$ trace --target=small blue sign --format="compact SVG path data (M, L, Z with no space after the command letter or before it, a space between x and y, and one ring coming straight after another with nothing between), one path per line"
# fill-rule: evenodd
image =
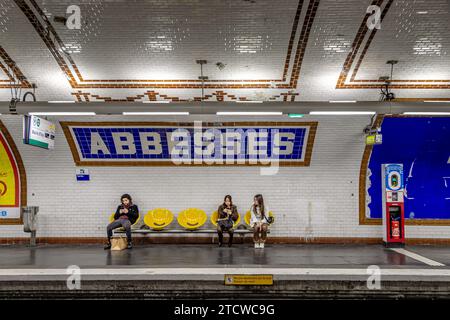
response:
M76 169L76 175L77 181L90 181L90 177L88 169Z

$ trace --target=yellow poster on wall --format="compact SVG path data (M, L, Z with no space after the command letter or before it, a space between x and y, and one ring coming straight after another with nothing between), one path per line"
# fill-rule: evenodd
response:
M20 217L20 180L16 162L3 134L0 132L0 219L16 219Z

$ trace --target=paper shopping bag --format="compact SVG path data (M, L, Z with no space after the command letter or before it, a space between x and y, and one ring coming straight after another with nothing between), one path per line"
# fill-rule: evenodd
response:
M123 250L127 248L127 239L123 237L118 237L116 238L112 238L111 241L111 251L118 251Z

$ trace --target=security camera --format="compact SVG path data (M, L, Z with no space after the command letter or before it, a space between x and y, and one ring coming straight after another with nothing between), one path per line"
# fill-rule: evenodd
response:
M226 66L225 64L221 62L217 62L216 65L219 70L223 70Z
M67 21L67 18L63 16L54 16L53 20L55 21L53 22L60 23L66 25Z

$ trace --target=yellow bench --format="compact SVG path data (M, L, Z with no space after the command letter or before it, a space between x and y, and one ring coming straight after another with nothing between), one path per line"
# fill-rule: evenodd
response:
M204 225L207 220L207 216L205 212L205 211L202 210L197 208L189 208L182 211L178 214L177 220L180 226L181 226L186 229L191 230L195 230L199 228Z
M157 209L150 210L144 217L144 223L149 227L154 230L161 230L171 224L174 218L174 217L173 213L169 210L164 208L155 208Z
M144 217L144 224L151 229L133 229L132 232L136 234L143 234L141 235L156 233L180 234L193 232L198 233L212 234L213 235L212 239L214 243L214 237L217 233L217 229L207 229L201 228L206 222L208 218L206 212L197 208L190 208L183 210L178 214L177 220L178 224L184 229L171 229L165 228L173 222L174 216L170 210L163 208L157 208L149 211ZM237 227L240 223L242 217L239 213L238 220L234 223L235 233L243 237L247 234L252 234L251 229L245 228L243 224ZM216 226L218 213L214 211L210 218L211 223ZM250 219L251 215L250 211L247 211L244 220L247 225L250 226ZM115 233L120 234L124 233L123 227L115 230ZM269 212L269 216L274 218L273 212ZM112 214L109 221L113 221L114 214ZM137 224L140 219L140 215L139 217L133 225ZM243 230L239 228L243 226Z

